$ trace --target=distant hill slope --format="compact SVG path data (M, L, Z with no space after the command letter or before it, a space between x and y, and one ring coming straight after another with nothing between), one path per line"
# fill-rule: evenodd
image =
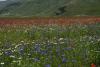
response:
M4 4L2 5L0 5L0 17L39 17L37 16L42 17L58 16L100 16L100 0L16 0L18 1L14 0L12 0L2 3L1 1L0 4Z

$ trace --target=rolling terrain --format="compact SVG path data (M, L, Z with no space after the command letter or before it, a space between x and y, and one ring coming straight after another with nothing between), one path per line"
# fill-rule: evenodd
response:
M53 17L57 16L55 17L60 16L100 16L100 6L99 8L100 4L100 0L83 0L85 1L81 0L42 0L44 1L38 0L9 0L5 2L0 2L0 17Z

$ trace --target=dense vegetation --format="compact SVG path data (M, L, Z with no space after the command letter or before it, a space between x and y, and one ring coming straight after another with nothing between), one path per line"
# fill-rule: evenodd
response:
M83 25L79 24L67 26L50 25L48 26L31 26L23 27L18 26L20 27L15 26L5 27L0 27L0 67L91 67L89 66L93 63L97 65L95 66L100 66L99 63L100 65L100 23L96 23L98 24Z

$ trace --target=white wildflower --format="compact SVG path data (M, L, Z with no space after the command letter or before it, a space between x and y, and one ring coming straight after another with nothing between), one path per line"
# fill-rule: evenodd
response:
M64 44L64 42L60 42L60 44Z
M19 62L17 61L13 60L15 61L11 61L14 63Z
M63 40L65 38L59 38L59 41Z
M36 43L34 42L33 40L32 44Z
M53 28L49 28L51 30L55 30Z
M52 43L56 45L58 43Z
M23 58L20 57L17 59L21 60Z
M2 62L1 61L1 65L4 65L6 63Z
M24 41L20 41L23 43L24 43Z
M97 40L99 43L100 39L97 39Z
M93 39L91 35L89 38L89 40Z
M1 53L0 53L1 56L3 54Z
M14 58L16 57L12 55L9 57Z

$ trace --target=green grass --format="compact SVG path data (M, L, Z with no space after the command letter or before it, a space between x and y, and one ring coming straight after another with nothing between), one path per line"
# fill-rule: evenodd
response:
M99 23L95 23L97 24L83 25L79 24L67 26L61 26L55 25L43 26L19 27L1 27L0 30L0 67L59 67L57 66L64 67L90 67L91 63L93 63L97 65L98 66L100 66L100 33L99 28L100 30L100 25Z
M100 16L100 6L99 8L100 4L100 1L98 0L83 0L85 1L81 0L61 0L63 1L59 0L42 0L44 1L38 0L31 0L27 1L25 0L23 1L24 0L17 2L17 5L15 5L16 3L14 4L14 2L9 3L9 4L4 7L3 6L1 10L0 8L0 17L53 17L57 16L55 17L62 16ZM65 11L65 12L59 15L56 15L56 12L59 12L59 8L64 7L62 6L66 6ZM13 5L11 5L12 3Z

